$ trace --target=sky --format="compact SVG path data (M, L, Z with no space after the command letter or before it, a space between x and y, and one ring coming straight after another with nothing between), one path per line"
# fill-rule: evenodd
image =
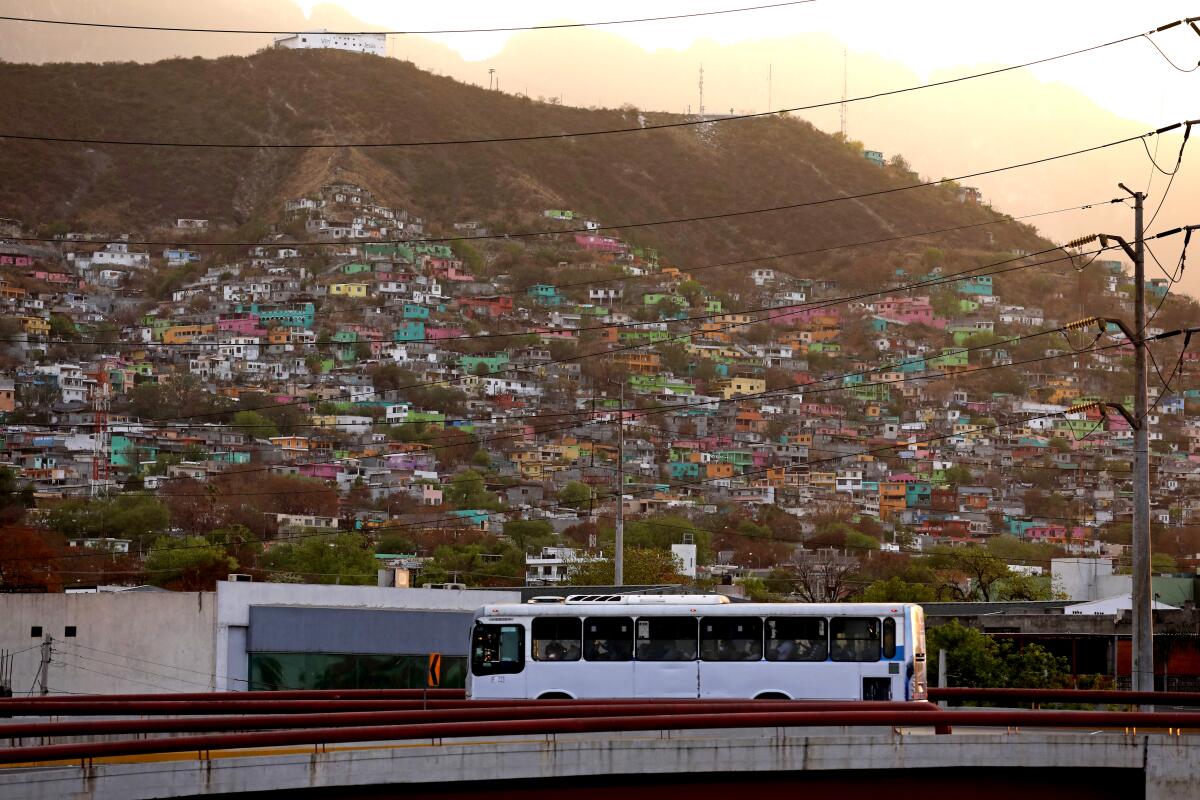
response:
M1009 0L990 4L960 0L820 0L800 5L685 20L606 26L602 28L649 51L664 49L683 50L704 39L725 45L800 34L823 33L841 40L851 52L869 53L898 62L927 80L939 72L984 64L1019 63L1148 31L1167 22L1200 13L1195 0L1154 0L1150 3L1130 3L1125 0ZM1169 67L1145 39L1032 69L1039 80L1065 83L1121 117L1155 126L1167 121L1200 117L1195 78ZM590 7L573 3L570 16L563 16L561 3L533 0L497 3L492 0L457 0L452 4L397 2L393 0L341 0L335 4L365 21L399 30L534 25L565 21L596 21L735 8L763 0L657 0L652 4L630 0L612 0ZM480 63L501 52L513 33L464 33L427 36ZM1200 37L1184 25L1155 37L1158 44L1180 67L1193 68L1200 59ZM319 0L296 0L307 13ZM555 31L543 31L536 35L553 38ZM761 99L743 105L766 106Z

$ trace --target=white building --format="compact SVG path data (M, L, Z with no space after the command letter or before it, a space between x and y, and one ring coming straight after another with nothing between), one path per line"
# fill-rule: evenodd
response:
M387 38L385 34L366 33L354 34L331 32L323 30L305 32L275 38L275 47L294 49L334 49L365 53L380 56L386 55Z
M91 264L95 266L116 266L144 268L149 266L150 259L149 252L131 251L127 244L114 242L106 245L104 249L91 253Z

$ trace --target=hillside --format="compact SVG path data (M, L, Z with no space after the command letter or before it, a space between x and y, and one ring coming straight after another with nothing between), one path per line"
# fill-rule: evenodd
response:
M859 152L799 120L773 118L665 131L537 142L436 147L287 150L152 148L8 142L0 150L0 213L37 225L52 223L115 230L152 230L177 217L204 217L231 229L276 219L283 201L314 190L331 177L360 181L387 201L440 221L483 219L501 231L528 228L543 208L571 208L609 224L729 212L877 190L913 182L915 175L870 164ZM99 138L255 142L391 141L505 136L636 125L636 110L568 108L485 90L426 73L406 62L331 51L268 51L247 57L169 60L152 64L0 64L0 91L20 113L3 125L10 132ZM991 209L961 204L950 189L929 188L870 199L703 223L667 225L625 232L629 239L660 249L683 266L757 254L807 249L994 219ZM1045 247L1032 228L999 224L905 245L908 250L929 245L992 252ZM679 117L647 113L651 124Z

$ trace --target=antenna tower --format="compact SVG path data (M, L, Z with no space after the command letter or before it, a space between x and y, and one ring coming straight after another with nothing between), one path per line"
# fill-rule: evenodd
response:
M699 69L699 115L702 119L705 117L704 96L704 71L702 63Z
M102 363L92 390L94 415L91 495L100 495L107 486L109 475L109 466L108 462L109 444L108 415L110 404L108 374Z

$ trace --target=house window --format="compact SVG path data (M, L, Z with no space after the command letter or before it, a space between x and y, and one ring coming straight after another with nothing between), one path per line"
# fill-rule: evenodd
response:
M72 638L76 637L77 633L77 627L73 625L68 625L70 626L65 626L64 633L65 638Z
M32 638L40 638L43 634L43 630L41 626L31 626L31 632L30 634Z

